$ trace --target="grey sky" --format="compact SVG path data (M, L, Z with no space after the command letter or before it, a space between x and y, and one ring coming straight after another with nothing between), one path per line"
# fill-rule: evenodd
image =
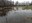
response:
M32 0L11 0L15 2L17 1L20 2L25 2L23 1L27 2L27 1L31 2Z

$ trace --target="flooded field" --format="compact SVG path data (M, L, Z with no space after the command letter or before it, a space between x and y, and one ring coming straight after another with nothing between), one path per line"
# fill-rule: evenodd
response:
M32 10L18 10L16 11L10 11L6 14L8 15L4 17L5 16L1 17L0 18L0 23L32 23Z

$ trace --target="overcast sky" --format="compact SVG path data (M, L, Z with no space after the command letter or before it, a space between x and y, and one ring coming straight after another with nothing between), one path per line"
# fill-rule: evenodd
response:
M27 2L27 1L31 2L32 0L11 0L15 2L17 1L20 2L25 2L23 1Z

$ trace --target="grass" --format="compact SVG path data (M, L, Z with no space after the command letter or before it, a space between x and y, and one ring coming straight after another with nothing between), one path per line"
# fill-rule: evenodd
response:
M23 8L21 9L32 9L32 5L30 6L22 6Z
M32 11L32 5L27 5L29 6L17 6L18 8L27 9L31 9Z
M32 6L28 6L28 9L32 9Z

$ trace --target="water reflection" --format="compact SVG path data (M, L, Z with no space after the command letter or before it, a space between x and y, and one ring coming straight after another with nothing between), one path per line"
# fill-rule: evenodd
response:
M32 23L31 16L32 18L32 10L17 10L15 11L10 11L6 14L8 15L4 17L0 17L0 23L3 22L1 23L6 23L6 19L7 17L7 22L10 23L24 23L25 20L25 23ZM30 19L27 19L28 16Z

